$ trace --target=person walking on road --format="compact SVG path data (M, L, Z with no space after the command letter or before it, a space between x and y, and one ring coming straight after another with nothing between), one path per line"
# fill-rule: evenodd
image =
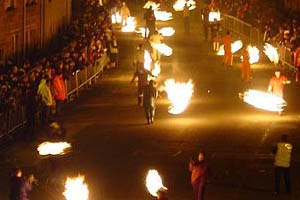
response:
M120 15L122 18L122 25L127 25L127 18L130 17L131 13L130 15L130 11L125 2L123 2L121 7L120 10Z
M207 182L208 167L206 163L205 156L204 152L200 151L200 152L198 155L198 161L190 160L189 165L189 170L191 173L191 183L193 188L194 194L194 200L203 200L204 198L205 191Z
M59 115L61 114L62 107L67 98L67 97L64 80L63 79L62 72L58 69L52 83L53 88L54 96L56 103L56 114Z
M144 64L144 57L145 51L143 45L144 44L139 44L134 55L134 61L133 63L135 67L139 66L143 66Z
M149 41L151 45L152 49L152 58L154 62L159 61L160 61L161 54L156 48L156 46L161 44L163 39L163 36L157 31L155 31L153 35L150 37Z
M226 35L224 36L223 41L225 54L224 55L224 59L223 61L225 66L232 66L233 62L233 58L231 46L232 42L232 38L229 31L228 31Z
M282 135L281 137L281 141L274 147L273 152L275 155L274 165L275 167L275 195L279 194L280 190L280 180L282 175L284 176L285 184L286 188L286 191L289 195L291 192L290 173L290 169L291 157L293 146L288 141L288 136L286 135Z
M50 80L48 75L45 75L43 79L41 81L38 87L38 94L41 100L42 108L42 121L44 125L49 123L50 113L51 107L53 104L53 100L50 87Z
M291 82L286 76L282 75L281 74L280 70L276 70L275 72L275 76L272 77L269 83L268 92L279 97L283 98L284 85L286 84L290 84Z
M149 33L148 37L150 37L155 31L156 26L155 25L156 19L154 13L153 9L152 11L152 7L151 5L149 9L147 9L147 11L145 13L144 18L146 21L146 31L148 27L149 31Z
M251 72L250 62L250 58L249 53L247 49L247 46L244 46L242 50L242 56L243 58L241 66L241 78L242 80L247 82L247 84L250 80Z
M143 92L143 105L148 124L152 124L154 123L155 107L155 100L157 97L157 91L154 85L154 81L152 80L150 80L148 85L145 86Z
M142 106L143 94L144 87L148 84L148 75L152 73L143 68L145 67L142 65L137 65L136 68L135 72L131 81L132 84L134 82L137 77L138 79L138 99L138 106Z
M189 8L187 3L185 3L185 5L183 9L183 16L184 30L185 34L190 34L190 18L189 20L190 16L190 13Z

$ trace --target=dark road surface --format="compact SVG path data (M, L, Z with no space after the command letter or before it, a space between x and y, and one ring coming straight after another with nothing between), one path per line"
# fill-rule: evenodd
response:
M171 115L167 112L169 104L164 93L158 100L156 117L154 125L147 125L142 108L136 106L136 88L130 82L133 71L132 58L135 46L142 40L135 34L119 33L121 55L119 68L114 71L108 71L89 89L81 93L80 97L67 105L62 121L68 133L68 139L72 144L72 153L60 159L58 174L51 174L47 165L47 160L39 158L35 150L37 145L44 140L42 135L37 142L18 141L14 144L2 150L1 158L0 200L6 200L8 195L8 170L15 165L22 167L26 171L35 173L40 182L34 189L30 200L57 200L62 199L60 190L45 180L49 178L60 184L68 176L80 173L84 174L90 191L90 200L132 200L153 199L145 189L145 178L148 170L153 168L158 170L163 178L164 185L169 188L169 200L191 200L192 196L188 168L189 157L195 157L200 149L207 151L207 158L211 168L210 183L207 188L206 200L234 200L273 199L273 158L271 152L272 147L279 139L282 133L288 134L294 147L292 174L293 188L293 197L282 195L275 199L300 199L300 178L299 174L300 160L299 109L296 86L289 86L286 92L290 103L285 115L280 118L277 114L261 111L247 105L239 100L238 94L243 88L240 79L240 60L236 57L233 69L225 69L221 62L221 58L214 55L209 44L203 41L199 17L194 13L195 17L191 36L183 35L183 24L177 12L174 21L159 23L159 26L172 25L176 31L175 37L166 38L165 43L173 48L173 56L163 58L161 75L158 80L161 85L167 77L185 81L192 78L195 89L191 104L183 114ZM253 78L251 87L266 90L269 79L273 73L272 67L264 57L262 64L253 65Z

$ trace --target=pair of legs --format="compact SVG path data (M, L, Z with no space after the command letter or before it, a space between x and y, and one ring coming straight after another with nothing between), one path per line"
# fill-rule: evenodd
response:
M154 122L155 108L156 107L144 105L144 109L148 124L152 124Z
M232 66L233 64L233 56L231 52L226 52L225 50L224 60L224 64L228 66Z
M139 83L138 88L138 95L137 93L138 97L138 106L142 106L143 98L143 85L142 87Z
M160 61L161 55L161 53L156 49L152 47L152 59L155 61Z
M285 183L286 188L286 192L289 193L291 193L290 175L290 168L286 167L275 167L275 193L278 194L280 190L280 180L282 175L283 175Z
M242 80L246 80L248 82L250 81L251 73L250 66L246 64L242 64L242 68L241 75Z
M42 114L41 112L42 116L42 123L43 125L47 125L49 122L50 118L50 114L51 110L50 106L43 105L42 108Z
M194 196L194 200L204 200L204 195L206 187L206 184L202 182L198 182L200 183L196 183L191 186L193 186Z

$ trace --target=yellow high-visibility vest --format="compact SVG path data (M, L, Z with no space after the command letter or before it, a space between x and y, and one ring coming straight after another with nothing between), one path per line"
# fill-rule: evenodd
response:
M291 144L287 143L278 143L277 146L277 152L276 152L274 165L278 167L290 167L291 155L292 150L293 146Z

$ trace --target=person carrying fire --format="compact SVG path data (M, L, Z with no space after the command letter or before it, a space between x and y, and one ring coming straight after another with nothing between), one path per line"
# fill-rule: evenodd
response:
M148 124L153 124L154 120L155 110L155 100L157 97L157 90L154 85L154 81L152 80L150 80L148 85L146 85L143 89L143 105Z
M153 9L152 11L152 6L150 6L145 13L144 18L146 21L146 31L148 27L149 31L149 38L155 31L155 27L156 29L155 25L156 19L154 13Z
M276 70L275 72L275 76L273 76L270 80L268 88L268 92L279 97L283 98L284 94L283 96L284 85L289 84L292 82L285 76L283 74L282 76L280 70Z
M296 73L295 80L297 82L299 81L300 65L300 47L297 47L297 48L294 54L294 65L296 69Z
M243 59L241 65L241 79L244 81L249 82L250 80L251 71L250 62L250 57L249 53L247 49L247 45L245 45L242 50L242 55Z
M143 65L139 64L141 65L136 65L136 69L134 73L132 78L131 83L134 83L135 79L138 78L138 92L137 90L138 99L137 97L138 102L138 106L142 106L143 94L144 87L148 84L148 75L151 75L151 72L146 70Z
M123 2L121 7L120 10L120 15L122 18L122 25L127 25L127 18L130 17L131 13L130 15L130 11L125 2Z
M154 62L159 61L160 61L161 53L155 48L157 44L158 45L161 44L163 39L163 36L157 31L155 31L153 35L150 37L149 41L151 45L152 49L152 58Z
M223 61L225 66L232 66L233 62L233 58L231 46L232 42L232 38L229 31L228 31L226 35L225 35L223 39L224 49L225 54L224 55L224 59Z
M133 63L135 67L139 66L143 66L144 64L144 56L145 52L143 44L139 44L136 50L134 57L134 61Z

